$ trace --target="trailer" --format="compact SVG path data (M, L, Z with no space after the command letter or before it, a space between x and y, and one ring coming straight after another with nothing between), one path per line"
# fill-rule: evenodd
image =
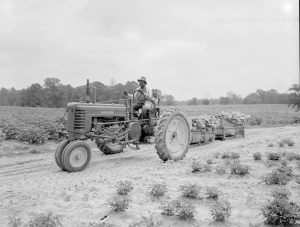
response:
M213 142L215 139L215 130L212 128L208 130L204 130L192 128L191 131L191 140L190 144L198 144L198 147L201 143L205 144L209 142Z
M224 119L224 117L221 117L220 120L220 126L216 129L215 133L215 137L217 138L221 138L221 140L226 140L226 137L231 136L232 136L235 138L239 135L245 137L245 134L246 120L244 121L242 125L236 124Z

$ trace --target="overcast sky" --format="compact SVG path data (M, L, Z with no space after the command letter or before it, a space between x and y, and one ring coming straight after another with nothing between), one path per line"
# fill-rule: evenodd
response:
M55 77L61 79L61 83L76 86L86 83L86 79L96 80L108 85L110 78L115 78L117 82L123 83L145 76L150 88L157 88L168 94L173 94L177 100L185 100L195 97L202 98L207 94L215 98L225 95L229 91L245 96L259 88L267 90L274 88L284 93L292 83L299 83L299 5L298 0L143 0L95 0L91 1L77 0L0 0L0 87L23 89L33 83L43 84L45 77Z

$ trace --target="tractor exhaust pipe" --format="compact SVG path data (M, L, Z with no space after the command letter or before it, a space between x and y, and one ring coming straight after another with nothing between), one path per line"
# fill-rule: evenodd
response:
M96 101L96 87L93 87L92 92L92 103L94 103L95 105Z
M90 101L90 90L89 83L89 79L87 79L86 93L86 102L89 103Z

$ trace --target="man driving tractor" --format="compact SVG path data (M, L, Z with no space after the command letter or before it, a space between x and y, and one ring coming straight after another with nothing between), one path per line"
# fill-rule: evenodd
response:
M155 110L157 110L159 102L159 99L156 93L153 97L152 90L147 86L147 82L145 77L141 77L141 79L138 79L139 85L139 87L135 90L134 95L128 94L128 92L124 90L124 94L123 98L127 99L132 97L136 100L137 100L133 105L133 110L136 111L140 111L140 110L144 111L143 107L145 103L145 101L150 101L154 104Z

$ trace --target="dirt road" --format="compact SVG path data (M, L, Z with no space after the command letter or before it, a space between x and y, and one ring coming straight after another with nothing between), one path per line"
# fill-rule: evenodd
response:
M185 224L174 217L163 217L159 208L161 202L180 198L179 185L185 182L196 182L203 186L215 186L220 188L233 206L233 211L228 226L247 226L251 223L263 222L260 210L261 205L270 197L270 193L273 186L266 186L261 181L262 177L266 172L270 172L270 167L264 166L265 161L254 162L252 156L255 151L260 151L264 153L270 151L287 151L300 152L300 126L297 127L257 128L247 129L246 138L230 139L223 141L216 141L210 144L191 147L187 156L184 160L175 163L171 162L164 163L159 159L153 146L143 146L140 151L128 150L121 154L110 156L104 156L94 145L92 161L85 171L77 173L69 173L60 170L54 162L54 151L55 145L51 145L53 152L44 154L34 154L22 156L0 157L0 226L8 226L8 216L20 217L26 223L31 217L29 212L42 212L51 211L55 214L62 215L62 223L66 226L88 226L84 223L98 221L110 212L107 199L116 194L115 185L118 180L129 180L133 182L134 190L131 195L132 201L128 211L120 213L112 213L105 222L114 223L118 226L125 226L142 216L148 217L152 214L159 220L163 220L166 226L192 226L201 224L201 226L210 226L214 225L209 209L212 203L208 201L184 200L195 204L197 212L194 223ZM242 162L249 164L252 168L251 174L244 177L233 176L229 174L217 175L214 171L207 173L191 174L189 170L193 158L205 160L213 157L213 152L234 151L240 154ZM152 183L165 181L169 187L169 191L167 196L158 200L154 200L147 194ZM275 142L284 137L292 138L296 143L295 147L268 147L268 142ZM300 185L293 181L286 186L290 190L295 201L300 202ZM214 159L213 166L223 161L219 159ZM300 171L295 167L295 173L299 175ZM294 161L290 166L295 166Z

